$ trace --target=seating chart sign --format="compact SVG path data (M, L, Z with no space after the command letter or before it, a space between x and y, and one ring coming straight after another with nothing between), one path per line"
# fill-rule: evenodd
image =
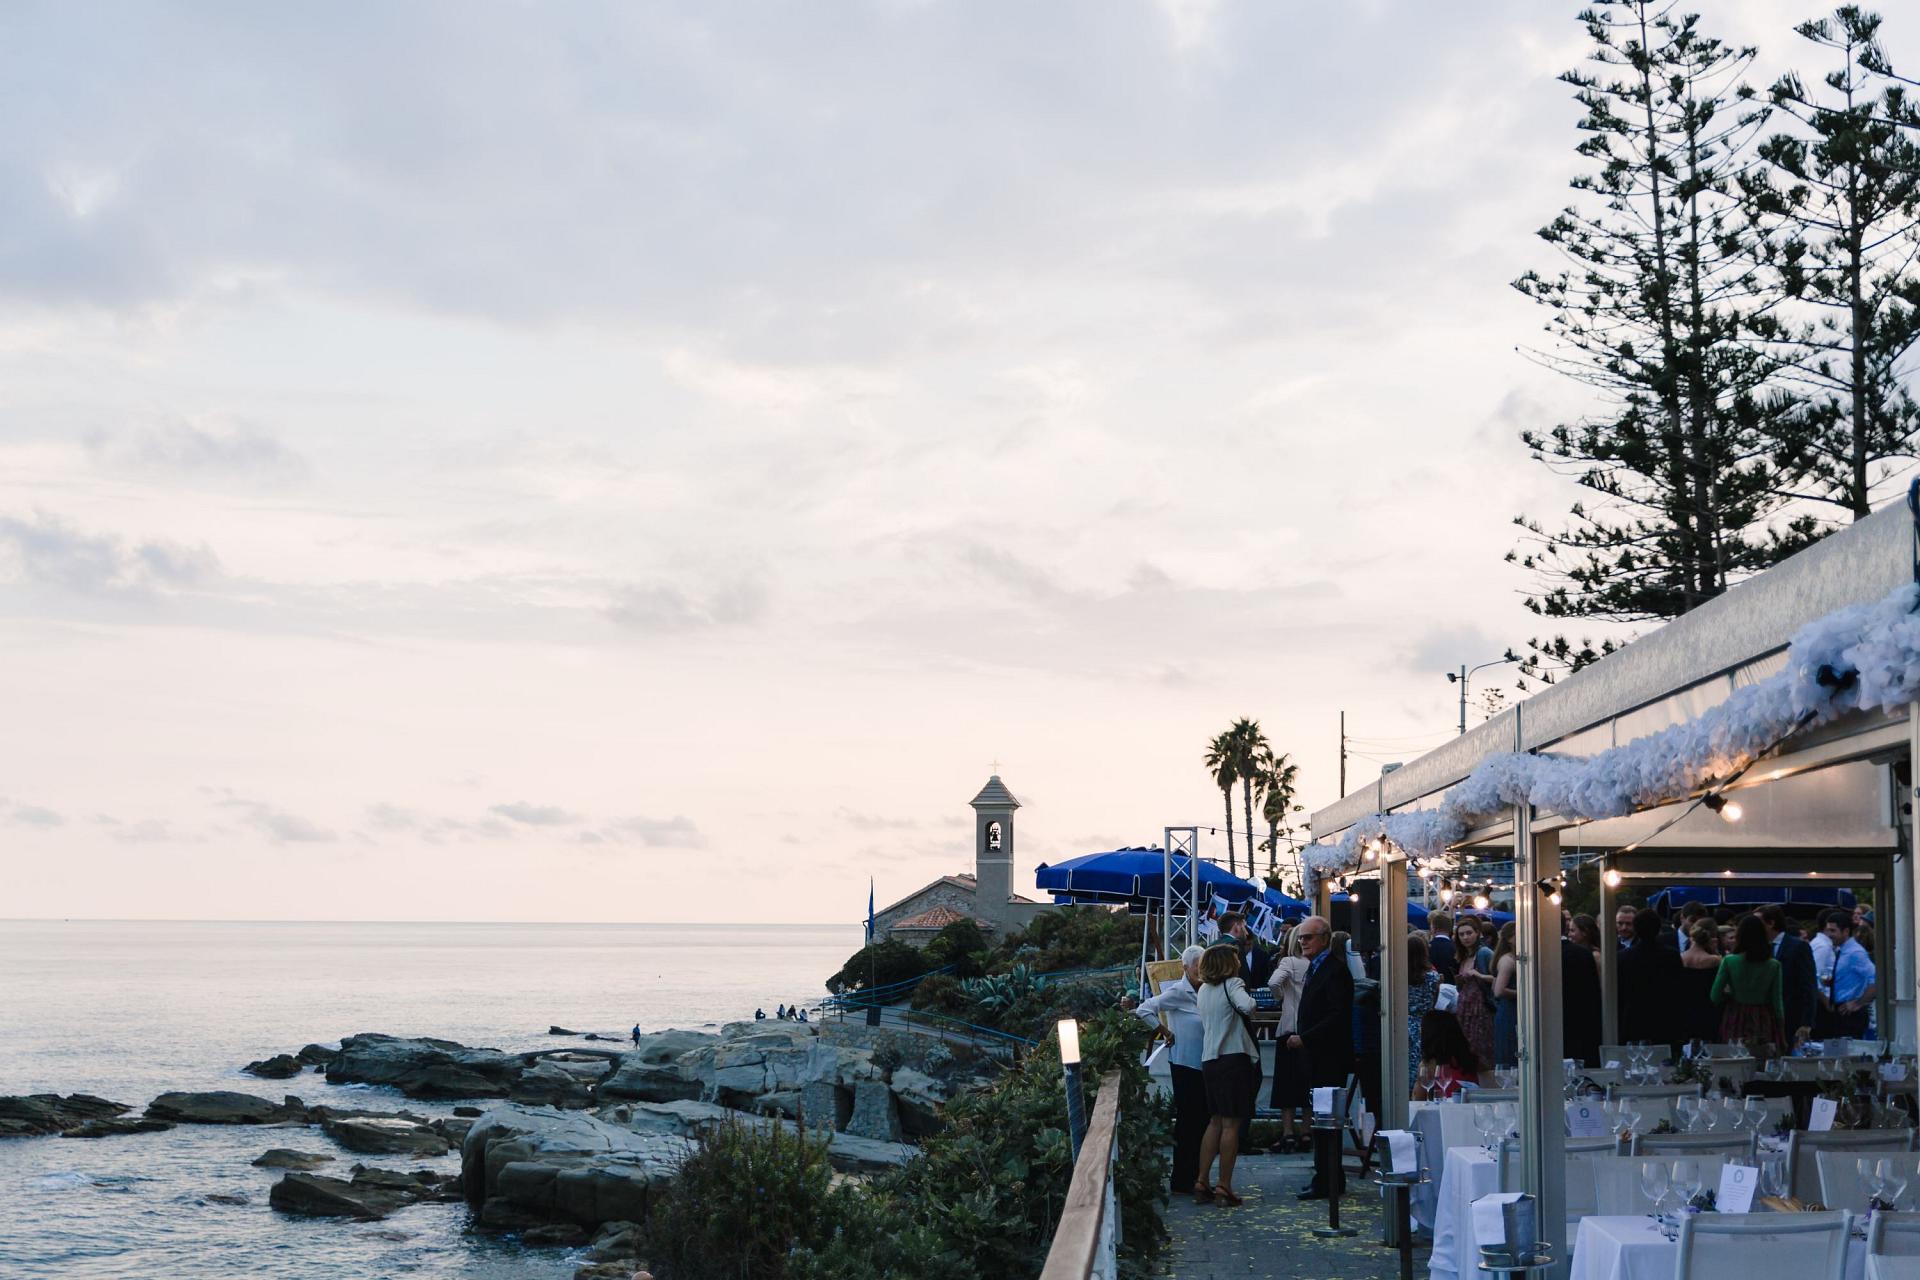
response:
M1716 1195L1715 1208L1722 1213L1750 1213L1756 1189L1758 1172L1754 1167L1730 1163L1723 1167L1719 1186Z

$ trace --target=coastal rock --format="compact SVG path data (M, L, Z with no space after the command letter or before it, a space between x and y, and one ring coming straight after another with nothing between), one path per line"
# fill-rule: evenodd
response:
M905 1135L923 1137L937 1132L941 1125L940 1111L950 1096L947 1084L923 1072L905 1066L894 1069L889 1084L897 1106L900 1125Z
M268 1124L306 1120L306 1109L299 1099L290 1097L280 1104L254 1095L230 1091L167 1092L147 1105L146 1118L185 1124Z
M396 1086L411 1097L442 1099L507 1096L523 1068L523 1057L491 1049L467 1047L451 1041L422 1038L401 1038L373 1032L343 1038L339 1053L326 1063L326 1077L330 1083L363 1083Z
M828 1080L817 1080L808 1083L802 1090L800 1118L809 1128L829 1132L841 1131L845 1129L852 1116L853 1102L852 1091Z
M362 1220L378 1220L407 1205L458 1195L452 1179L429 1173L409 1174L355 1167L351 1181L300 1172L289 1172L270 1191L269 1204L278 1211L301 1216L350 1217Z
M635 1103L606 1108L596 1114L602 1119L640 1133L696 1138L723 1124L741 1124L763 1131L774 1124L791 1130L791 1123L776 1117L751 1115L707 1102L685 1100L663 1103ZM828 1155L831 1166L842 1173L870 1175L905 1164L917 1151L907 1144L848 1133L834 1133L829 1138Z
M528 1229L521 1234L521 1243L526 1246L576 1248L588 1243L590 1233L584 1228L574 1223L555 1223Z
M283 1148L274 1148L267 1151L250 1163L257 1167L306 1171L334 1161L334 1157L330 1155L306 1152Z
M852 1115L847 1126L847 1133L856 1137L891 1143L898 1142L903 1134L892 1090L882 1081L859 1081L854 1086Z
M576 1036L581 1033L556 1025L550 1025L547 1033L551 1036Z
M243 1072L262 1078L273 1079L285 1079L299 1075L304 1068L303 1063L292 1055L281 1054L272 1058L253 1062L242 1068Z
M721 1037L709 1032L680 1029L670 1029L641 1037L640 1042L629 1052L623 1056L623 1062L637 1062L650 1065L665 1065L674 1063L685 1054L706 1045L716 1044Z
M763 1115L778 1115L797 1120L801 1118L802 1095L799 1090L782 1090L763 1095L756 1102L756 1111Z
M558 1064L542 1060L526 1068L514 1081L509 1095L514 1102L535 1105L545 1105L578 1109L590 1105L593 1097L589 1084L577 1075Z
M512 1230L527 1222L570 1222L592 1228L608 1221L644 1221L652 1193L672 1178L688 1148L681 1139L618 1127L582 1113L513 1104L492 1109L475 1122L462 1147L463 1183L469 1203L479 1211L481 1225Z
M176 1126L169 1121L139 1117L120 1117L90 1121L59 1134L61 1138L87 1139L120 1136L130 1134L167 1131Z
M59 1134L77 1130L89 1124L103 1122L125 1114L131 1107L91 1095L36 1094L0 1097L0 1138Z
M322 1067L339 1053L338 1048L314 1043L310 1043L302 1048L295 1056L298 1061L305 1065Z
M244 1206L251 1203L250 1197L242 1193L210 1193L200 1198L205 1203L233 1206Z
M426 1124L396 1117L336 1118L329 1116L321 1121L321 1130L347 1150L362 1154L396 1154L432 1157L446 1154L450 1149L449 1139Z
M482 1108L464 1105L456 1106L452 1109L454 1117L471 1118L477 1118L485 1113Z
M647 1062L637 1052L624 1055L617 1067L599 1084L597 1092L600 1097L659 1102L700 1098L703 1086L700 1081L685 1075L673 1064Z
M472 1120L463 1118L441 1118L431 1122L430 1127L445 1138L451 1147L458 1147L462 1145L467 1134L472 1126Z

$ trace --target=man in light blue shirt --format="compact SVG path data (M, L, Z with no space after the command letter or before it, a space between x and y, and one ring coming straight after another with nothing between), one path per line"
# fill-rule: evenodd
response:
M1210 1120L1202 1071L1204 1031L1197 1007L1200 961L1206 949L1195 944L1182 952L1183 975L1164 984L1159 993L1133 1007L1136 1015L1160 1032L1160 1017L1167 1019L1163 1034L1170 1044L1167 1052L1174 1109L1174 1133L1171 1187L1175 1194L1191 1193L1197 1180L1201 1142Z
M1826 915L1823 931L1834 949L1834 960L1829 997L1831 1003L1829 1035L1841 1035L1856 1039L1865 1037L1869 1021L1869 1008L1876 991L1876 971L1871 957L1854 937L1854 922L1850 910L1836 909Z

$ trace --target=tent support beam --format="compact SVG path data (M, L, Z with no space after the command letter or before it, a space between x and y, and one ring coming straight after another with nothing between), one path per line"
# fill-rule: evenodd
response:
M1404 853L1382 856L1380 867L1380 1017L1381 1069L1383 1078L1379 1092L1382 1113L1376 1126L1380 1129L1405 1129L1409 1122L1410 1038L1408 1032L1408 874Z

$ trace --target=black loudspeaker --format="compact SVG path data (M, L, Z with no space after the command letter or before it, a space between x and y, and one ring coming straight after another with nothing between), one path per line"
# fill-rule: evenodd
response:
M876 1027L881 1025L882 1008L878 1006L869 1006L866 1011L866 1025Z
M1350 931L1354 950L1363 955L1378 951L1380 944L1380 904L1381 886L1378 880L1362 880L1354 883L1351 889L1352 903Z

